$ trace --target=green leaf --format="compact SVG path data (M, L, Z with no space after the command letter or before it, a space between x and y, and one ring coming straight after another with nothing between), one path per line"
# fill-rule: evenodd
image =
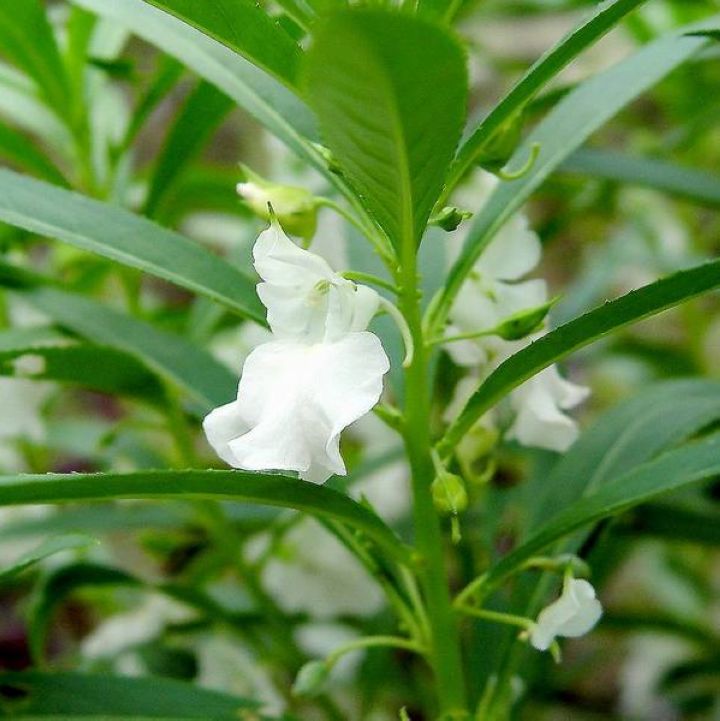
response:
M64 65L57 46L52 28L47 19L43 3L38 0L24 0L20 3L6 0L0 3L0 51L37 83L48 106L66 120L70 119L71 88Z
M325 161L310 141L318 140L315 121L307 106L289 90L243 58L213 39L174 17L140 0L114 0L111 4L104 0L71 0L77 5L126 27L139 37L153 44L220 89L301 157L329 176Z
M61 503L126 498L141 499L226 500L278 507L291 508L323 518L343 522L372 539L391 557L400 561L408 561L408 551L394 533L371 511L337 491L277 473L256 473L240 471L188 471L150 471L127 474L59 474L0 476L0 506L45 503Z
M179 336L162 330L83 296L48 287L22 291L25 298L59 324L97 343L117 348L138 358L157 373L175 383L193 398L198 413L203 414L214 407L227 402L234 396L237 383L235 376L208 353Z
M676 273L604 304L550 332L506 360L484 381L470 399L461 413L448 429L440 444L442 454L451 453L456 444L480 417L509 392L540 371L575 351L620 328L665 310L720 286L720 259Z
M0 718L57 719L64 721L149 721L202 719L206 721L236 721L243 718L243 710L250 711L257 708L259 704L237 697L200 688L192 684L158 677L138 678L72 673L47 673L36 671L21 672L0 673Z
M200 3L195 0L145 0L153 5L172 14L235 51L254 64L262 68L290 87L296 87L301 56L300 48L278 23L273 19L253 0L204 0Z
M649 44L632 56L584 82L565 97L533 131L507 164L513 168L523 166L535 145L540 151L530 170L517 179L500 183L487 201L473 223L460 256L449 273L444 292L436 307L435 319L444 318L463 282L481 254L498 231L505 223L557 167L591 135L625 106L699 51L709 41L684 35L688 28L675 32Z
M676 503L667 502L644 505L616 530L622 533L636 536L648 536L660 539L694 543L714 547L720 546L720 513L718 509L709 507L705 510L680 505Z
M575 58L611 29L629 13L648 0L612 0L608 2L600 3L594 13L582 24L563 37L559 42L538 59L509 92L480 123L460 149L451 169L447 188L452 189L474 163L485 146L504 124L511 121L544 86Z
M655 158L637 157L610 150L582 149L577 151L560 166L559 172L564 173L577 174L624 184L642 186L668 193L701 204L715 207L720 206L720 175L683 166Z
M161 404L167 399L164 388L155 375L133 355L108 347L97 345L75 343L50 329L42 328L0 330L0 374L39 380L49 380L77 385L96 391L133 397L152 403Z
M74 550L98 543L94 539L78 534L69 534L48 539L32 550L24 554L8 568L0 569L0 582L7 581L52 555L68 550Z
M19 168L34 174L43 179L58 185L67 186L68 182L63 175L30 138L20 132L0 123L0 156Z
M207 82L201 80L187 99L175 120L159 157L156 161L144 210L144 214L150 217L156 216L158 210L185 168L202 148L213 131L234 106L231 100Z
M0 220L34 233L58 239L81 249L152 274L222 303L243 315L264 323L264 311L255 293L254 281L195 242L114 205L97 201L6 170L0 170Z
M467 83L464 53L455 39L440 28L409 16L386 12L364 10L337 13L321 24L308 53L305 76L309 101L319 117L324 139L345 176L361 197L367 208L398 249L407 242L414 249L421 237L433 206L439 194L459 137L465 113Z
M682 487L704 480L720 473L720 436L716 434L689 444L677 450L670 451L605 485L594 493L577 501L558 513L516 549L508 554L489 570L483 588L489 591L527 560L556 541L569 535L581 528L602 519L617 515L635 506Z

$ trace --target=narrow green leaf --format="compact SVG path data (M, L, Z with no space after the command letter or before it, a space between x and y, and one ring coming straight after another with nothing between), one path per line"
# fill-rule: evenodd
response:
M73 3L101 16L122 24L139 37L156 46L179 61L225 93L295 152L330 177L325 161L309 141L317 141L315 122L311 112L291 91L243 58L213 39L167 13L149 5L143 0L115 0L110 3L105 0L72 0Z
M447 454L480 417L509 392L543 369L596 340L620 328L665 310L720 286L720 259L676 273L609 302L553 330L506 360L484 381L468 402L459 416L450 426L441 442L442 451Z
M319 117L324 139L347 179L363 199L366 206L397 248L407 242L414 247L420 240L427 220L440 191L459 137L465 114L467 83L464 53L455 39L440 28L407 15L387 12L365 10L339 12L321 24L307 57L306 82L309 101Z
M263 308L256 295L253 281L197 243L116 206L90 199L7 170L0 170L0 220L32 232L57 239L84 250L152 274L222 303L243 315L264 323Z
M720 175L683 166L670 162L653 158L637 157L610 150L582 149L577 151L561 165L558 172L592 177L623 184L647 187L674 195L698 203L715 207L720 206Z
M175 383L193 399L196 411L202 415L212 408L233 399L237 382L235 376L208 353L181 337L162 330L83 296L48 287L23 291L23 296L60 325L94 342L122 350L138 358L157 373Z
M84 548L97 542L90 537L78 534L69 534L48 539L32 550L25 553L9 567L0 569L0 582L7 581L52 555L68 550L73 550Z
M138 678L103 675L88 675L76 673L48 673L36 671L0 673L0 718L59 719L66 721L149 721L202 719L206 721L236 721L243 718L242 713L258 708L258 704L252 701L200 688L193 684L157 677Z
M320 517L343 522L371 538L390 556L400 561L407 561L408 551L394 533L371 511L337 491L280 474L237 471L188 471L151 471L126 474L59 474L0 476L0 506L45 503L59 503L126 498L142 499L227 500L294 509Z
M494 587L524 562L556 541L571 534L581 528L604 518L617 515L636 505L646 502L666 493L706 479L720 473L720 437L716 434L669 452L604 486L596 492L572 504L556 515L520 546L500 560L487 574L484 587L487 591Z
M436 308L435 319L444 318L462 284L478 258L497 232L553 171L595 131L624 107L696 53L710 41L705 39L685 36L686 28L652 42L630 57L584 82L564 98L555 108L533 131L516 152L508 165L512 168L522 167L536 144L539 149L537 159L529 171L516 180L500 183L474 221L460 256L449 273L445 290Z
M301 56L301 50L297 44L276 21L269 16L255 0L205 0L199 3L195 0L145 0L153 5L172 14L240 54L251 62L272 74L291 88L296 86Z
M476 160L483 147L500 128L505 123L511 120L539 91L576 57L615 26L629 13L648 0L610 0L599 4L593 14L582 24L563 37L559 42L538 59L509 92L480 123L460 149L451 169L447 188L452 189Z
M50 380L62 383L68 383L101 392L134 397L149 403L162 404L166 398L164 388L157 377L133 355L108 347L73 342L47 329L33 329L0 331L0 374L39 380ZM55 342L50 342L39 333L44 330L49 337L55 336Z
M20 132L0 123L0 156L12 165L29 172L55 184L68 187L68 183L64 176L52 162L29 137Z
M0 52L7 57L19 68L35 81L49 107L67 121L70 117L70 111L72 96L69 80L51 27L46 16L44 5L38 0L23 0L19 2L4 0L0 5Z
M206 81L200 81L181 109L169 133L160 155L155 164L144 212L149 217L154 217L184 169L190 163L205 144L213 131L233 107L233 101Z
M715 547L720 546L720 511L710 506L704 510L683 506L677 503L664 502L644 505L616 530L621 533L640 536L647 536L669 540L693 543Z

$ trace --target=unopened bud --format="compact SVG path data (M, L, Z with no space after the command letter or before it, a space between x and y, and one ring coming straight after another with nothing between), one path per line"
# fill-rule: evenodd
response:
M285 231L305 239L311 239L316 230L318 201L309 191L300 187L278 184L267 181L245 166L241 166L245 179L236 185L238 194L254 213L265 220L270 220L270 207Z
M509 317L494 329L494 333L504 340L511 341L521 339L534 332L539 329L553 305L557 302L558 298L555 298L542 305L537 307L521 311Z
M324 685L330 673L330 668L324 661L318 660L314 660L307 663L301 667L297 675L292 688L293 695L299 697L311 697L316 696L321 693Z
M445 515L456 515L466 509L468 504L468 498L467 493L463 479L458 476L447 471L442 471L434 480L431 487L432 494L435 507L439 512Z
M515 151L521 139L524 122L523 113L518 113L507 120L494 132L483 146L479 156L478 165L491 172L496 173L504 167Z
M437 226L448 232L454 231L465 220L473 216L472 212L464 211L452 206L447 206L429 220L429 225Z

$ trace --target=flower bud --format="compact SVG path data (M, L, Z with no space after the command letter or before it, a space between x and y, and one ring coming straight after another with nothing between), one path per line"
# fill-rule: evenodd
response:
M459 208L451 206L446 206L437 214L430 219L429 224L439 227L448 232L454 231L465 220L473 216L472 212L460 210Z
M269 182L243 165L241 167L245 178L243 182L238 183L236 188L239 195L254 213L265 220L271 220L271 207L284 231L308 240L314 235L317 224L318 201L310 192L303 188Z
M494 329L495 334L504 340L511 341L518 340L523 338L539 329L549 311L559 298L554 298L542 305L516 313L506 319Z
M443 470L435 479L432 484L431 490L435 507L440 513L447 515L456 515L466 509L468 504L468 498L467 493L463 479L456 475Z
M296 676L292 689L293 696L302 697L312 697L320 694L330 672L330 668L326 662L319 660L313 660L303 665Z
M501 170L512 156L520 141L524 123L523 113L518 113L507 120L494 132L483 146L479 156L478 163L481 167L491 172L496 173Z

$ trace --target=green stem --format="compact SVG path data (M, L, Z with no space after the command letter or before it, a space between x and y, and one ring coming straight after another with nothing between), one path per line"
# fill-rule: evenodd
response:
M465 713L466 699L458 628L451 602L446 571L440 522L434 507L431 491L434 469L431 453L430 416L430 403L428 377L428 362L423 335L418 293L415 244L411 242L403 244L406 249L401 270L401 288L400 305L414 343L415 352L412 361L405 370L405 441L412 474L414 524L417 548L420 555L420 574L426 601L431 634L430 643L430 657L435 675L441 712L447 716Z
M526 630L530 630L534 624L532 620L526 617L463 605L454 605L461 613L481 619L502 624L517 626Z
M416 642L406 638L391 636L370 636L356 639L347 643L333 651L326 659L326 663L331 666L333 665L344 655L355 650L376 647L386 647L397 648L413 652L422 655L426 653L426 649Z

